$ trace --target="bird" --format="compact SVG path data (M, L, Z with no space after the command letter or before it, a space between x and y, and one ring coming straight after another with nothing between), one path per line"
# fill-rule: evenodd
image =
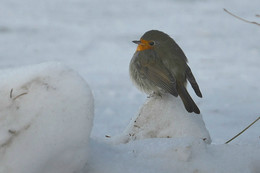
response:
M151 96L157 95L162 96L167 93L168 93L176 97L180 96L186 110L190 113L200 114L200 110L186 89L187 82L188 80L193 89L198 97L202 98L202 94L191 70L187 63L188 63L187 57L177 43L167 34L161 31L157 30L151 30L144 33L142 37L138 40L132 42L138 45L136 50L130 62L129 67L130 78L137 87L140 90Z

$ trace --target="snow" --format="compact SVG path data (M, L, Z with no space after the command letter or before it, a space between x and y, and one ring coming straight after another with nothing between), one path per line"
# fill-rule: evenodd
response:
M1 71L0 82L1 80L0 89L1 100L0 107L0 173L32 173L36 172L41 173L60 173L77 171L83 169L86 163L88 155L88 143L93 121L94 109L92 94L88 86L82 78L75 72L67 67L57 63L46 63L17 69L9 69Z
M148 98L147 102L142 106L140 110L134 118L131 121L128 126L122 134L114 137L113 142L116 143L126 143L130 141L141 139L158 138L177 138L188 137L200 139L207 143L211 143L211 139L208 131L202 118L202 115L198 115L194 113L188 113L184 107L182 102L180 98L176 98L169 94L161 96L155 96Z
M259 0L220 0L216 1L204 0L186 0L180 1L160 0L141 1L101 0L94 1L88 0L22 0L0 0L0 60L1 76L5 75L4 70L10 67L14 68L49 61L60 61L78 72L89 85L93 92L95 103L95 116L90 140L90 148L88 162L85 173L108 172L140 172L144 173L153 172L237 172L246 172L259 173L259 148L260 142L259 133L260 129L259 121L228 145L223 145L226 141L242 130L259 116L260 80L258 81L260 61L259 37L260 31L258 26L240 21L224 12L223 8L249 20L260 22L254 14L259 14ZM196 97L189 86L188 89L201 111L205 125L208 130L213 144L207 145L192 137L140 139L124 144L113 145L113 138L124 133L132 119L138 115L138 111L146 101L146 95L137 90L132 84L129 78L128 69L129 62L136 48L131 41L139 38L146 30L155 29L161 30L173 37L187 55L191 69L198 82L203 95L202 99ZM5 93L5 98L9 98L10 88ZM19 92L14 89L14 97L25 91ZM8 105L5 101L1 99L1 104ZM106 134L112 138L105 138Z
M138 140L125 144L121 144L116 146L111 146L92 140L90 145L91 149L90 154L92 158L89 163L89 166L86 172L96 173L105 172L118 173L123 172L127 173L138 172L156 173L160 172L167 173L177 172L186 173L230 173L236 172L247 173L258 173L260 168L259 165L259 161L260 147L255 145L246 145L242 146L238 145L227 145L223 144L215 145L216 144L208 145L203 141L190 138L184 138L180 139L172 138L154 138L152 139Z

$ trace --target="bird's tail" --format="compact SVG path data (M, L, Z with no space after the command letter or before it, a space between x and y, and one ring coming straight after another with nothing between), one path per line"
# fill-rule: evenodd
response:
M195 112L196 114L200 114L200 110L199 109L189 94L185 87L186 86L180 85L178 87L178 91L179 95L181 98L187 111L190 112Z
M202 97L202 95L198 85L195 79L195 78L192 73L190 68L187 66L186 72L186 76L195 92L198 97Z

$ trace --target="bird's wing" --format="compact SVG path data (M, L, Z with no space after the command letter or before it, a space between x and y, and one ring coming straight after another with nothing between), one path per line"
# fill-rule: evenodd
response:
M140 69L140 72L149 80L157 86L168 92L173 95L177 97L178 95L178 93L176 87L176 80L166 68L161 64L157 62L158 63L153 63L143 64Z
M190 68L187 66L186 72L186 76L191 85L195 92L198 97L202 97L202 95L198 85L195 79L195 78L192 73Z

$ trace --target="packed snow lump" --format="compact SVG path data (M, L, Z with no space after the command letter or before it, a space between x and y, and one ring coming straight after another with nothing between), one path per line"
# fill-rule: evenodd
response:
M131 121L123 133L115 137L113 142L118 143L126 143L130 141L141 139L158 138L178 138L189 137L203 140L204 141L209 144L211 143L211 138L209 133L206 127L201 114L190 113L186 111L180 98L179 97L175 97L169 94L167 94L162 97L160 96L155 96L148 98L145 104L141 108L137 115L133 117Z
M86 82L74 71L67 67L58 63L46 63L15 69L8 69L0 71L0 168L0 173L66 173L79 172L85 167L88 155L88 143L93 121L94 109L93 96Z

